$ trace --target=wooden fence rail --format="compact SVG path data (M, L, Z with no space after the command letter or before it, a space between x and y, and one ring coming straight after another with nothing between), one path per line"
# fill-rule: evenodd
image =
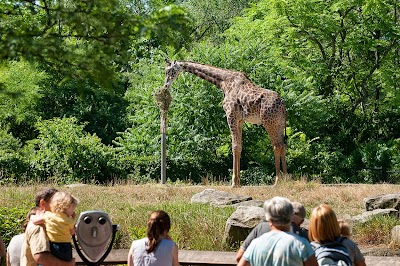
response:
M233 252L207 251L185 250L179 250L179 259L180 265L204 265L213 266L211 265L220 266L232 266L237 264L235 259L237 253ZM400 266L400 257L396 256L365 256L367 266ZM127 264L128 249L122 249L120 250L112 250L105 260L101 265L106 265ZM76 265L85 265L82 261L78 254L74 251L75 252L74 256L76 260Z
M229 266L237 264L235 259L236 253L234 252L207 251L186 250L179 250L179 259L180 265L216 265L220 266L224 265ZM103 265L127 264L128 249L121 249L119 250L113 249L102 264ZM86 265L75 251L74 256L76 261L76 265Z

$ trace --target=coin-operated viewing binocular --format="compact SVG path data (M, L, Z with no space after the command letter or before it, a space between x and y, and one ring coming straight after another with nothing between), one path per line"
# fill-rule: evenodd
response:
M119 225L113 225L107 213L100 211L93 210L91 211L86 211L81 213L76 224L76 233L73 237L74 244L77 252L83 261L90 266L94 265L96 266L101 264L110 252L115 238L116 233L119 229Z

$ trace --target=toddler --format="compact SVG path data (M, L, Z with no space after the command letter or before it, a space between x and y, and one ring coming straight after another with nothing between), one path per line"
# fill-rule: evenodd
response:
M341 219L338 219L338 221L341 233L341 236L348 238L350 238L351 232L350 227L348 223Z
M78 204L78 200L70 194L65 192L56 192L50 199L50 211L45 211L42 215L35 217L34 224L40 224L44 223L46 228L46 232L50 242L50 250L53 255L62 260L67 261L72 260L72 251L71 236L75 234L75 221L76 217L75 210Z

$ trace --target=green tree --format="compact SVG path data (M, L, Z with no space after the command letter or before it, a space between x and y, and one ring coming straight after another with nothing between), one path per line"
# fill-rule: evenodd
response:
M19 61L12 61L3 63L0 67L0 84L8 92L0 97L0 124L1 128L11 132L13 136L23 141L37 137L34 128L35 123L39 120L41 115L39 111L39 102L42 96L41 92L42 90L41 84L48 78L48 75L43 71L38 70L36 66L24 60Z
M30 61L42 62L63 73L68 77L80 80L88 79L110 87L115 73L127 67L127 54L132 42L142 36L146 37L155 38L175 44L176 36L181 35L186 36L188 20L186 13L176 6L171 6L156 10L148 14L134 14L127 3L119 0L61 1L21 1L13 0L0 3L0 59L18 59L22 57Z
M339 0L333 1L293 0L289 1L271 0L264 0L251 7L243 17L238 19L226 34L232 44L249 47L262 46L265 50L261 51L259 63L263 62L269 75L275 76L279 82L274 84L282 87L288 96L287 92L312 90L316 95L321 95L326 105L324 112L310 112L303 108L308 113L299 113L295 106L302 108L297 102L287 99L289 112L289 125L296 131L303 132L311 139L319 137L320 141L314 143L314 147L322 143L326 150L320 154L341 154L336 158L351 158L337 165L344 179L356 180L363 179L359 174L359 169L369 168L370 163L366 163L362 154L364 149L370 149L366 144L371 140L382 142L387 144L398 137L399 127L399 81L398 57L399 29L398 22L399 18L396 1L374 0L355 1ZM384 163L373 167L383 169L387 169ZM315 159L315 163L325 163ZM386 162L391 160L388 155ZM333 177L332 171L328 176ZM320 159L325 157L316 156Z
M194 39L198 41L206 37L216 40L222 37L221 34L231 26L233 18L241 15L243 10L251 3L258 1L240 0L216 0L212 1L204 0L186 0L183 4L194 19L195 20L194 31Z

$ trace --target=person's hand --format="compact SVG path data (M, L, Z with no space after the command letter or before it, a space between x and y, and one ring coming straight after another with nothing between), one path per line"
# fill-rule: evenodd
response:
M76 234L76 228L74 225L74 227L70 229L70 232L71 236L72 236Z
M68 266L75 266L76 262L75 264L75 258L71 258L73 259L70 261L69 260ZM66 264L66 266L67 266L67 265Z

